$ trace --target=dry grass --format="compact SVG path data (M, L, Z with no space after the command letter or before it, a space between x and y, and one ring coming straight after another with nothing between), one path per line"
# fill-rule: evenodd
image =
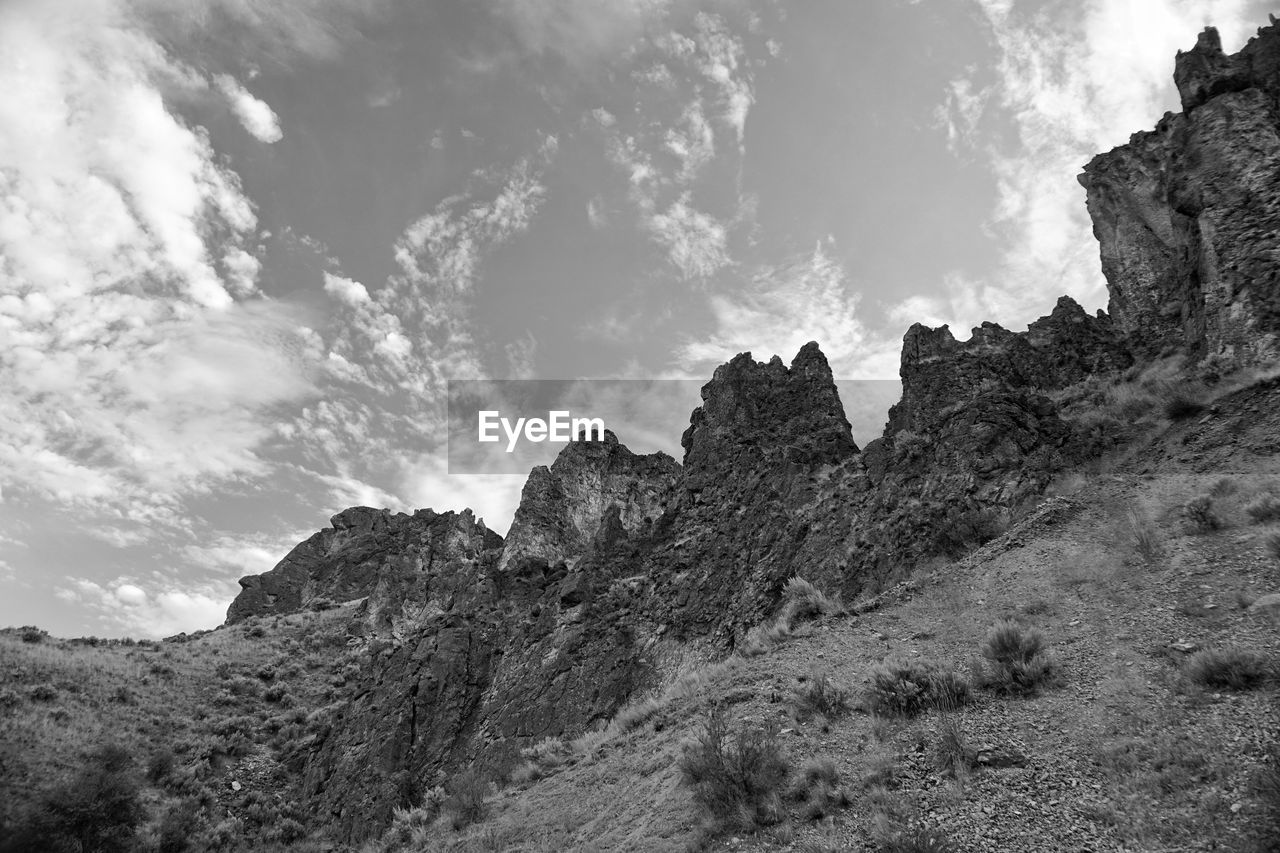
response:
M911 716L929 708L956 707L968 701L971 687L966 679L954 671L932 661L891 658L872 668L866 702L873 713L886 716Z
M1212 648L1194 653L1185 663L1184 672L1191 681L1207 687L1240 690L1252 689L1262 684L1270 676L1271 668L1266 656L1254 650L1234 647Z
M981 686L1006 694L1027 695L1035 692L1053 678L1056 668L1056 662L1046 649L1043 635L1037 629L1029 629L1012 620L1004 620L992 626L981 648L981 654L987 664L981 674Z

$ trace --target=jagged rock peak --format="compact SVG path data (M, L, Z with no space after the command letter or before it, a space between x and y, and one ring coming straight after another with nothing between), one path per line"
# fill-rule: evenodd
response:
M827 361L816 342L809 342L800 349L788 368L777 355L766 363L756 362L749 353L742 353L716 369L712 379L701 390L703 405L693 411L688 428L682 438L686 476L694 488L700 488L706 474L734 467L737 454L746 447L763 454L783 452L791 462L805 464L835 464L858 452Z
M244 577L239 582L242 589L228 609L228 625L250 617L296 612L321 599L339 603L370 596L390 572L398 571L402 561L429 543L443 543L434 559L473 558L480 553L502 547L503 538L476 519L472 511L438 513L428 508L409 514L359 506L341 511L330 518L331 524L292 549L275 567L266 573Z
M682 469L667 453L635 454L622 444L613 432L606 429L602 440L569 442L550 466L536 466L527 478L499 563L499 572L520 561L535 558L551 563L574 560L587 551L611 513L616 512L616 522L625 531L632 531L651 523L665 511Z
M1133 134L1129 143L1092 159L1081 176L1110 294L1109 312L1118 330L1144 358L1177 348L1195 356L1220 354L1246 363L1280 356L1280 187L1275 176L1280 173L1280 25L1272 22L1235 55L1226 56L1212 27L1201 34L1194 48L1178 55L1174 74L1185 112L1165 115L1153 131Z

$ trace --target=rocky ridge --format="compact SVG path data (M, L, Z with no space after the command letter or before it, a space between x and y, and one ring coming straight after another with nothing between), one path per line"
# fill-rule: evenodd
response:
M996 535L1019 505L1039 495L1056 472L1097 452L1100 436L1063 417L1051 392L1173 352L1245 362L1280 356L1280 127L1279 28L1273 23L1235 57L1225 57L1212 29L1178 59L1176 78L1185 111L1090 163L1082 176L1111 296L1109 312L1090 316L1068 297L1023 333L986 322L962 343L946 328L913 327L905 334L901 366L903 399L892 409L884 435L861 450L854 444L828 365L816 344L806 345L789 365L740 355L716 370L683 438L684 459L632 454L615 439L570 445L552 466L533 470L505 542L464 513L398 515L361 508L343 512L266 575L245 579L228 621L301 608L314 598L366 599L352 625L353 640L369 649L362 670L306 756L303 791L354 840L375 831L399 802L471 765L496 771L509 767L519 749L543 737L576 734L607 719L627 700L670 680L688 663L723 655L776 606L785 581L798 573L847 596L859 595L933 555L964 553Z

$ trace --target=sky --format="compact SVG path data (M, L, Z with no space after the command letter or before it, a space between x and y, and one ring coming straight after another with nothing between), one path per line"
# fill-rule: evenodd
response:
M912 322L949 323L960 338L985 319L1016 329L1048 312L1062 293L1092 310L1106 306L1083 193L1074 177L1094 154L1123 143L1177 105L1172 61L1207 23L1234 52L1276 8L1247 0L0 0L0 625L37 624L62 636L163 636L220 624L237 589L236 578L270 569L295 544L357 504L407 511L470 509L505 533L524 477L450 474L445 453L446 396L449 379L684 379L696 391L669 428L618 437L638 452L662 449L679 457L679 434L714 367L745 351L787 361L810 339L830 360L861 444L878 434L891 395L859 393L858 379L893 388L902 334Z

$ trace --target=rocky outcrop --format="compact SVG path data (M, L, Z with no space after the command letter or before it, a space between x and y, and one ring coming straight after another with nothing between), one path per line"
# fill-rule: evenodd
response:
M1166 115L1152 132L1135 133L1128 144L1092 159L1081 176L1110 294L1109 314L1136 351L1146 358L1168 351L1186 351L1195 356L1219 352L1245 362L1280 356L1280 26L1272 21L1235 56L1225 56L1216 30L1208 27L1191 50L1178 54L1174 74L1184 112Z
M469 510L439 514L427 509L408 514L355 506L332 517L330 525L294 548L269 572L240 579L242 589L228 609L227 622L231 624L253 616L285 614L301 610L324 598L338 604L366 597L380 590L381 603L375 602L374 610L390 619L386 605L391 587L400 593L406 585L404 574L420 575L424 568L459 561L475 561L482 551L500 548L503 539L474 518Z
M606 430L602 440L569 442L551 466L534 467L523 488L521 500L510 527L499 568L506 572L515 562L532 559L552 563L570 563L589 550L611 508L616 510L616 520L622 531L633 533L652 523L669 507L681 467L664 452L638 456L619 443L614 432Z
M1050 391L1081 381L1085 377L1128 367L1133 360L1123 340L1116 333L1108 315L1089 316L1072 298L1061 297L1051 314L1032 323L1026 332L1015 333L989 321L972 330L971 339L959 343L946 325L934 329L915 323L904 336L900 373L903 389L902 400L890 409L886 437L904 430L916 433L929 433L952 414L950 407L983 397L994 389L1017 389L1030 393Z

